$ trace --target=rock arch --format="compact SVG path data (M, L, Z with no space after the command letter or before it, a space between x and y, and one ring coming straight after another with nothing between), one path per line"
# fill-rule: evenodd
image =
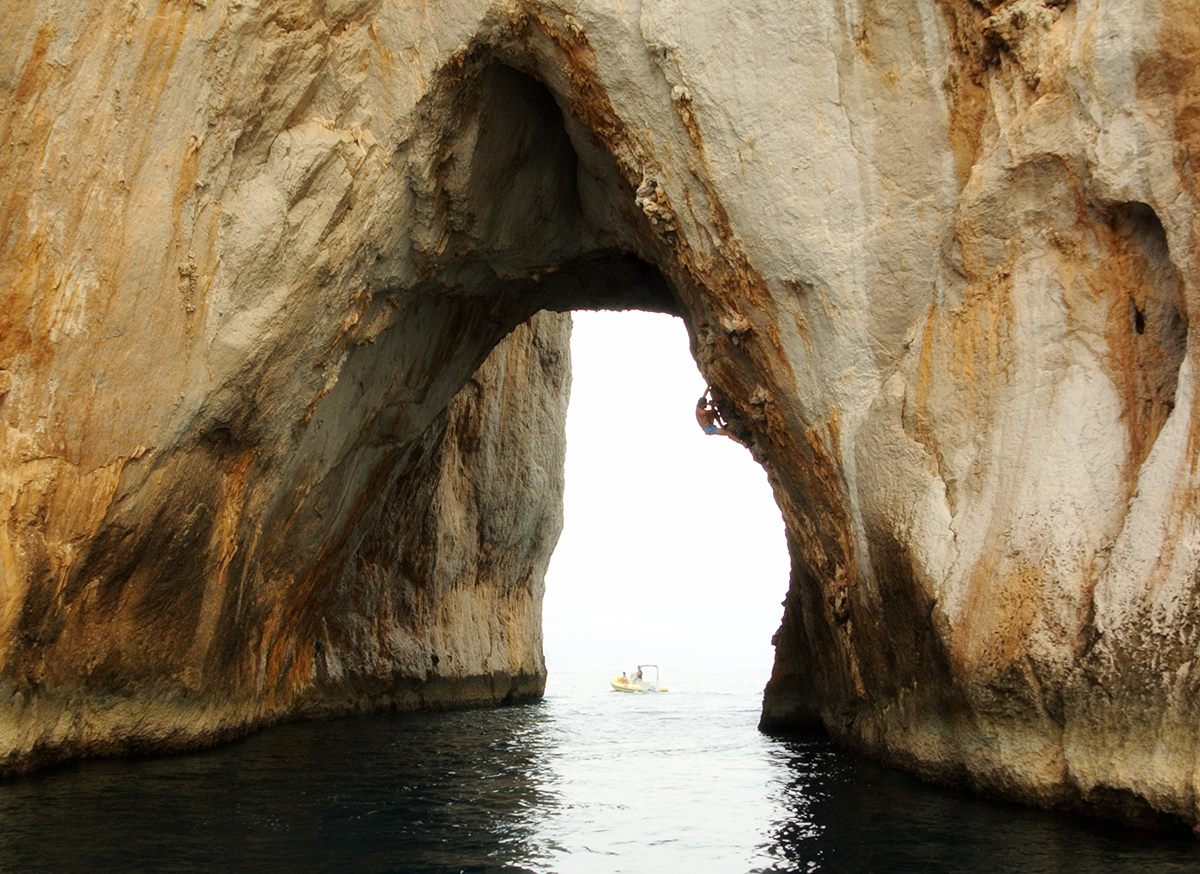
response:
M256 4L83 5L71 13L33 5L12 13L23 42L4 58L0 284L10 290L0 315L0 539L0 737L8 770L70 755L203 743L294 714L521 697L540 689L539 584L557 529L565 322L547 311L589 306L655 308L683 316L700 369L730 398L730 418L767 470L788 530L793 573L763 725L820 724L844 742L926 775L1031 801L1135 818L1196 822L1196 792L1194 354L1197 214L1193 181L1195 66L1162 60L1196 53L1191 10L1172 2L1132 26L1115 3L897 1L888 16L854 15L844 5L719 2L688 18L668 4L319 2L266 1Z
M60 358L49 365L76 380L116 386L104 411L69 411L57 435L59 453L29 462L15 475L7 567L25 586L10 597L5 677L11 701L6 768L20 770L64 757L208 743L280 717L382 707L494 702L539 694L544 678L538 619L542 576L558 530L566 372L565 321L548 313L582 308L634 308L676 313L700 304L701 279L643 146L624 130L587 65L588 40L568 24L521 13L488 22L462 48L439 60L386 151L362 124L335 125L321 114L321 74L313 70L304 90L221 116L223 150L196 134L184 141L182 179L162 261L133 271L119 248L97 270L111 272L109 305L89 313L121 327L117 361ZM278 56L306 50L298 28L281 27ZM19 377L9 405L36 404L34 383ZM54 265L34 259L29 292L40 294ZM171 366L178 395L169 401L154 376ZM104 344L86 328L61 346ZM8 372L34 371L29 344ZM310 21L307 38L327 37L337 27ZM54 328L33 318L28 333L54 339ZM146 33L187 12L158 12ZM742 255L717 270L747 273ZM735 313L734 343L751 328Z

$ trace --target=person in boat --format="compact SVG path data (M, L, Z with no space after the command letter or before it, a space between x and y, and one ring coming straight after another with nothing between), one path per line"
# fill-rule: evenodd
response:
M628 683L628 677L626 672L622 670L621 681L623 683Z
M710 386L696 403L696 417L699 424L706 435L734 436L725 428L726 424L717 407L713 398Z
M641 681L643 678L643 673L641 668L639 667L636 672L636 677L635 677L637 681Z

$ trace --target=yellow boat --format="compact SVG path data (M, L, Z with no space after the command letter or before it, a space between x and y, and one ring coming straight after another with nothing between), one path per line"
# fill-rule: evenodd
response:
M667 688L659 684L659 669L657 665L646 664L638 665L634 676L630 677L624 673L611 679L610 684L614 691L631 693L644 692L668 692ZM654 678L652 682L645 677L643 669L654 668Z

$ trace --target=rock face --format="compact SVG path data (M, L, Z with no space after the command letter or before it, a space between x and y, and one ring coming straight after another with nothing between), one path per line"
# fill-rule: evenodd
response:
M1140 820L1200 821L1196 467L1194 350L1198 265L1195 171L1200 152L1200 29L1190 0L969 0L714 0L701 10L673 2L330 0L16 4L0 61L0 443L0 752L9 770L90 752L196 744L293 714L504 700L539 695L541 578L559 527L567 317L538 311L637 307L682 315L700 367L724 396L725 414L769 473L787 527L793 572L762 721L770 729L820 724L846 743L927 776L1021 799Z

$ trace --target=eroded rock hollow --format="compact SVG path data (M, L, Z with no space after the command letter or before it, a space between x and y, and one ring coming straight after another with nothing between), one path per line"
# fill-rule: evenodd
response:
M925 775L1029 801L1148 821L1199 821L1195 386L1200 29L1190 0L958 0L670 3L361 0L10 4L0 64L0 756L8 771L76 755L199 744L293 715L536 697L545 680L539 616L543 574L560 526L568 315L575 308L639 308L682 315L701 369L726 398L727 417L768 472L786 524L793 571L762 721L769 729L819 724L845 743Z

